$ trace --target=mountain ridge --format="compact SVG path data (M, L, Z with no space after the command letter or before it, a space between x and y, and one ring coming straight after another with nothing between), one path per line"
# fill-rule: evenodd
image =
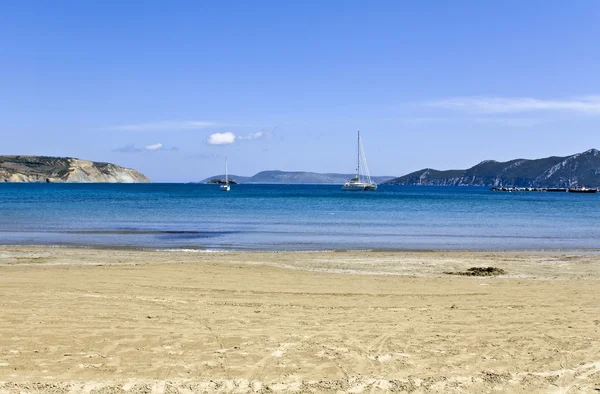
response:
M485 160L466 170L438 170L427 168L384 182L384 184L399 185L467 186L494 186L517 187L570 187L578 185L582 185L595 187L600 186L600 152L596 149L591 149L565 157L553 156L537 159L515 159L504 162L492 160Z
M342 184L355 175L351 174L327 173L320 173L301 171L265 170L267 171L261 171L252 176L240 176L229 174L229 178L235 179L238 183L287 184ZM393 176L373 176L372 179L377 183L394 178ZM206 183L214 179L224 179L224 174L212 176L203 180L200 183Z
M377 183L395 185L469 186L485 186L492 187L496 186L515 187L570 187L581 185L592 187L600 187L600 152L596 149L590 149L586 151L567 156L553 156L537 159L515 159L504 162L493 160L485 160L468 169L437 170L430 168L425 168L400 177L384 176L375 176L371 178ZM268 170L260 172L252 176L243 176L229 175L239 183L305 184L342 184L351 178L354 174L322 173L295 171ZM205 179L200 182L205 183L213 179L224 178L224 175L217 175Z

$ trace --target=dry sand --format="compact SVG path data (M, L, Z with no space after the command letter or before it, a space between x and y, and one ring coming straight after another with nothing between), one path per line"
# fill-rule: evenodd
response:
M0 247L0 393L89 393L304 392L442 392L596 393L600 391L600 256L591 255L444 252L192 253L36 247ZM495 266L508 271L503 277L466 277L446 275L444 271L462 270L474 266Z

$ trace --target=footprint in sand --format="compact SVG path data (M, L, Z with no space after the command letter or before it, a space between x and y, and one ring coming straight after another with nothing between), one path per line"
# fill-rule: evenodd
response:
M385 362L389 361L394 357L390 354L384 354L382 355L370 355L366 357L369 358L369 359L380 362Z

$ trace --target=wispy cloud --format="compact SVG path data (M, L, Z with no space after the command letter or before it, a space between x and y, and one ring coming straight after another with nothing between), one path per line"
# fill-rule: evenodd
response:
M142 151L141 149L137 148L132 144L131 144L113 149L114 152L125 153L137 153Z
M531 127L550 122L542 117L525 117L517 115L513 116L506 115L504 116L484 116L481 113L480 116L473 117L469 116L441 117L425 117L403 118L396 120L402 124L410 126L424 126L450 124L495 124L513 127Z
M113 149L114 152L127 153L153 152L160 151L176 151L180 150L176 147L166 147L161 143L156 143L154 144L147 145L143 148L137 148L134 144L130 144L120 147Z
M156 143L154 144L146 145L144 150L151 151L177 151L180 149L174 146L168 147L164 145L161 143Z
M256 132L253 132L246 135L239 135L231 132L215 133L211 134L207 139L207 143L211 145L223 145L232 144L239 140L254 140L263 139L272 136L272 133L267 131L260 131Z
M234 133L230 132L225 132L221 133L214 133L209 136L207 140L207 143L211 145L224 145L233 144L236 140L237 136Z
M474 113L489 114L512 113L519 113L541 111L558 111L573 112L583 114L600 115L600 95L595 95L565 99L540 99L524 97L502 98L504 97L457 97L431 101L424 103L428 106Z
M262 139L268 137L272 135L272 133L264 131L260 131L256 132L247 134L249 135L243 136L239 136L237 137L241 140L251 140Z
M121 125L110 127L110 129L120 131L138 132L159 131L170 131L193 130L224 126L223 123L211 121L161 121L157 122Z
M187 158L200 160L209 159L213 159L219 157L221 157L220 156L216 154L196 153L194 154L188 155Z
M496 124L505 126L516 127L522 127L526 128L548 123L550 121L547 119L540 118L518 117L490 117L478 117L470 120L477 124Z

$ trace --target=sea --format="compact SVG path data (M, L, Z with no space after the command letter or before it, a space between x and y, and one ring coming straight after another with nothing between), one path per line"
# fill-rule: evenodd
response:
M203 252L247 250L285 251L356 250L515 250L542 251L567 250L597 253L600 249L600 194L584 194L537 192L496 192L480 187L448 187L380 185L376 192L342 192L339 185L231 185L231 192L221 192L218 185L194 184L0 184L0 245L61 245L144 248Z

